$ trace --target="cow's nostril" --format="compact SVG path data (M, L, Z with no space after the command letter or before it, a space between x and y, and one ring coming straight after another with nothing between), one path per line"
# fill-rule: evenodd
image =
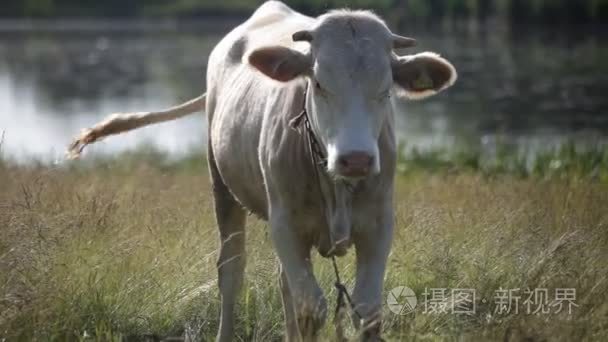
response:
M346 155L340 156L338 159L338 163L340 168L341 173L347 175L353 175L360 176L368 173L371 166L373 162L373 157L366 153L356 151L358 152L352 152Z
M341 167L348 167L349 163L348 158L343 156L344 157L339 157L339 163Z

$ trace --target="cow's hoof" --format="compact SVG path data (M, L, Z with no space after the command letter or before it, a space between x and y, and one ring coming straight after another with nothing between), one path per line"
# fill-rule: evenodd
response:
M303 341L317 341L317 337L318 333L325 323L327 314L327 304L325 298L321 295L315 299L309 298L309 300L303 301L299 306L297 318L298 329Z
M374 324L374 326L368 328L362 332L360 339L361 342L382 342L385 340L381 338L380 324Z

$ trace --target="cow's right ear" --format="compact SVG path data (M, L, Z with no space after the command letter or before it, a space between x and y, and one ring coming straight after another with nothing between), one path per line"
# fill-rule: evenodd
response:
M271 46L257 49L251 52L247 57L247 62L265 75L277 81L286 82L294 79L309 70L311 66L310 57L295 50L280 46Z

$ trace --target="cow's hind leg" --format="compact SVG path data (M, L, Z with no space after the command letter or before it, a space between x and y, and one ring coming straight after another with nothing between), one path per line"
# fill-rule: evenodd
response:
M232 195L220 176L215 163L211 149L209 149L209 162L215 207L215 213L220 235L220 249L217 264L219 289L221 297L221 306L220 325L217 337L217 342L232 341L234 332L234 308L243 280L246 257L245 252L245 230L246 212Z

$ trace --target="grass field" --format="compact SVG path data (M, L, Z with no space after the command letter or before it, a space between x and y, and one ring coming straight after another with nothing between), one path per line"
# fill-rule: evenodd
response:
M184 337L207 341L212 340L218 324L219 302L215 268L217 241L208 176L203 157L195 155L179 162L170 162L157 153L133 153L110 159L87 160L54 167L39 165L22 166L0 161L0 341L143 340ZM421 341L606 341L608 337L608 188L605 165L589 169L584 158L580 161L573 157L567 169L549 161L546 171L514 172L509 168L482 168L467 155L458 163L415 155L404 160L396 185L396 232L386 278L385 290L407 285L417 294L418 304L414 313L401 316L385 310L384 336L390 341L414 340ZM265 224L252 217L248 221L246 282L238 308L238 341L279 341L283 325L277 277L277 264ZM439 302L449 307L461 303L449 289L475 289L475 311L465 314L427 312L432 300L422 294L431 288L448 289L448 296ZM519 313L497 313L496 290L520 288ZM524 289L547 289L549 313L528 314ZM315 271L330 302L336 301L330 262L315 255ZM556 313L554 290L562 288L576 289L575 308ZM344 278L351 287L354 267L352 253L338 261ZM334 337L331 312L323 336L327 339ZM542 299L532 302L532 310L542 303Z

